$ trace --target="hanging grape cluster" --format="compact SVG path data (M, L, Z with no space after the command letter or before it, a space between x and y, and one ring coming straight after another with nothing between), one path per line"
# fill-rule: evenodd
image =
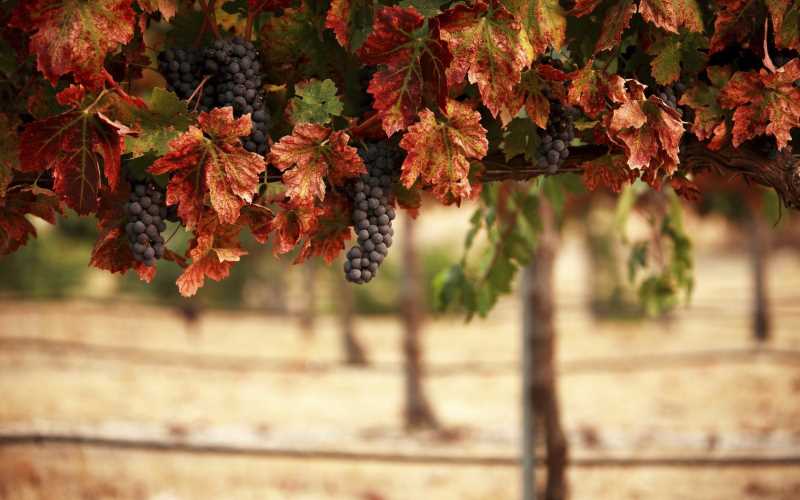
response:
M235 117L250 113L252 120L252 130L250 136L241 139L244 146L250 152L265 154L267 146L267 135L272 121L265 103L262 88L260 54L251 42L236 37L228 40L217 40L209 47L198 49L167 49L159 55L159 69L166 80L168 89L174 92L183 99L188 99L200 85L204 78L209 78L199 91L199 107L203 112L218 107L232 106Z
M684 111L683 107L678 105L678 102L685 91L687 86L680 82L676 82L668 86L658 85L655 88L654 94L665 102L669 106L676 110L682 118L684 115Z
M218 40L204 50L204 73L213 76L203 90L202 106L205 111L217 107L232 106L236 117L250 113L253 125L252 131L249 137L243 140L245 148L249 151L264 154L267 146L267 133L269 125L268 114L261 91L262 83L260 70L259 53L251 42L236 37L230 40Z
M132 252L136 261L141 262L148 266L154 266L157 260L163 257L165 250L165 242L161 233L166 229L165 219L169 216L166 204L166 197L163 189L152 182L142 181L133 181L131 187L131 194L128 201L124 206L124 211L128 218L125 229Z
M575 138L574 119L578 113L572 108L562 105L559 101L550 99L550 112L547 127L541 135L541 142L539 150L538 164L539 168L546 168L550 174L557 172L562 163L569 155L569 143Z
M158 57L158 64L160 72L167 82L167 89L173 92L182 99L188 99L199 85L202 80L202 75L200 71L200 55L198 50L194 49L179 49L168 49L160 53Z
M392 198L391 187L399 171L399 166L402 160L402 153L398 149L385 141L359 147L359 153L367 168L367 173L348 186L353 203L352 221L356 232L358 243L348 251L344 265L345 276L348 281L359 284L367 283L375 277L381 264L386 257L391 246L394 233L392 222L396 216Z

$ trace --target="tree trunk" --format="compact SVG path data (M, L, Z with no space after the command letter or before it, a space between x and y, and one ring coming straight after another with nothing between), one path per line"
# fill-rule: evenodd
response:
M523 440L524 446L523 457L523 500L534 499L535 484L533 480L535 429L540 428L544 431L547 462L545 500L562 500L567 498L566 469L568 457L568 445L561 424L556 384L553 269L558 241L553 210L548 201L542 198L540 208L543 230L532 262L525 268L523 276L523 411Z
M768 340L771 334L771 321L767 281L767 262L769 251L769 232L763 217L758 208L751 206L749 217L749 247L751 260L753 299L753 312L752 323L755 341L762 342Z
M341 331L341 335L345 358L345 364L353 366L366 366L368 363L366 352L355 334L354 323L354 285L348 282L342 278L341 274L336 273L336 298L338 302L338 312Z
M410 216L404 215L403 248L403 275L401 295L402 307L402 320L404 324L403 349L405 364L405 407L404 414L406 430L412 430L438 427L438 422L426 395L423 387L424 372L420 340L422 316L419 299L421 295L419 262L417 256L415 238L415 222Z
M301 331L305 336L309 337L313 336L316 316L316 293L317 285L316 281L317 275L317 265L314 260L310 260L305 263L302 270L303 274L303 291L302 296L306 299L299 316L299 322Z

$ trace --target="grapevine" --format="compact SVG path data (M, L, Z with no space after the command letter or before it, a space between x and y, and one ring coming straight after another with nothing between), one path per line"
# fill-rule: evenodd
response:
M161 234L166 228L167 208L165 204L165 194L159 187L151 182L134 182L131 186L131 194L129 200L123 207L128 219L125 229L135 260L143 263L147 266L154 266L157 259L164 257L165 245L164 239Z
M394 233L392 222L395 218L395 210L391 204L391 188L396 176L399 157L399 152L384 141L376 144L371 144L359 150L359 154L367 166L368 172L356 180L350 187L353 206L352 221L359 243L348 251L344 267L345 276L348 281L360 284L370 282L377 274L378 268L388 254L388 249L392 246Z
M796 22L800 7L784 0L740 4L639 0L627 2L560 1L509 3L481 0L441 3L308 1L34 0L0 4L0 184L0 253L13 253L36 235L32 215L51 221L66 209L97 220L98 236L89 263L114 273L133 271L148 282L163 265L181 265L178 292L193 296L207 279L223 279L247 251L242 243L247 233L279 255L293 253L297 264L318 256L330 264L344 255L344 278L357 283L373 281L393 239L391 221L398 210L422 210L424 199L448 205L478 205L477 230L487 230L492 265L480 279L453 273L460 291L484 301L509 288L507 281L535 244L537 196L550 196L559 207L576 188L621 193L633 184L694 199L702 188L694 182L699 173L736 175L774 190L787 208L800 209L800 173L793 142L800 124L800 32ZM165 220L179 221L190 242L182 256L164 249L162 232ZM523 187L503 183L534 180ZM505 248L524 240L525 248Z

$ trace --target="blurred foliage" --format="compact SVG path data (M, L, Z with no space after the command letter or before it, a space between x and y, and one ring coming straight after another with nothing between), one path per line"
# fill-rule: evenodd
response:
M300 268L289 265L295 256L290 254L279 258L273 257L271 245L258 245L249 234L243 237L243 244L249 253L237 266L233 266L230 276L220 282L210 281L190 300L175 293L175 282L182 269L173 262L158 261L158 273L151 284L144 283L133 273L112 277L112 289L92 287L91 280L100 273L88 267L88 256L98 235L95 220L70 214L60 218L54 226L36 221L39 234L18 252L0 259L0 293L27 298L52 299L83 298L90 296L97 298L124 298L171 307L207 307L229 309L257 309L262 312L287 313L289 280L301 280ZM383 264L380 275L367 287L355 287L355 307L358 314L394 314L399 312L398 284L402 275L402 261L399 249ZM422 247L420 253L426 297L422 302L426 306L433 303L432 278L452 262L454 256L442 247ZM191 234L171 222L164 234L172 251L182 253L188 245ZM335 312L335 302L331 298L320 296L320 312ZM318 295L335 288L327 286L325 273L318 273ZM343 279L339 264L330 267L330 279Z
M655 193L644 187L640 181L624 190L618 201L616 217L616 223L621 240L629 246L628 269L628 280L637 285L640 304L649 315L661 315L671 311L679 304L682 297L687 303L694 287L692 247L683 225L683 206L675 191L665 189L662 193ZM647 222L652 233L646 239L630 240L626 230L632 211L637 211Z
M34 219L39 235L18 251L0 259L0 292L22 295L28 298L65 298L79 291L89 271L87 257L98 234L92 220L81 219L72 213L65 216L60 216L55 227Z
M481 192L480 203L471 217L471 227L466 236L461 261L457 264L445 267L434 279L434 306L438 311L458 310L466 312L468 321L476 314L485 318L502 295L510 293L518 270L528 264L536 248L542 228L539 212L542 198L546 199L552 208L556 225L562 226L565 218L564 209L568 193L577 193L582 191L579 177L571 174L541 178L528 184L512 183L496 183L484 186Z
M355 286L355 311L360 314L399 314L400 288L398 284L402 281L402 258L399 247L393 256L390 252L389 258L384 261L376 278L367 286ZM449 267L454 259L453 252L444 247L436 246L419 247L418 253L421 263L422 274L421 278L424 289L425 297L420 301L422 306L428 308L428 312L433 312L433 305L435 300L434 279L438 274ZM335 279L342 279L340 266L334 266Z

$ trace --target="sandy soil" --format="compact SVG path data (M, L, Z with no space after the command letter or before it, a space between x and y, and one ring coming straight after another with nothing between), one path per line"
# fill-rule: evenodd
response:
M192 443L231 443L250 446L465 456L514 457L517 451L518 351L518 309L514 299L505 300L490 319L466 324L450 318L428 322L424 342L431 374L427 386L439 416L450 431L445 436L428 433L407 437L402 430L401 326L392 318L360 320L357 327L375 365L366 370L340 366L340 340L332 318L321 318L315 337L303 337L294 321L257 315L214 312L204 316L198 328L188 330L174 312L127 304L0 303L0 432L76 432L181 440ZM800 349L800 262L793 254L778 254L770 263L776 325L774 340L758 353L749 337L749 304L746 260L736 255L700 258L694 304L667 322L595 322L582 307L584 288L579 245L568 244L559 263L559 389L573 457L758 456L800 456L800 357L787 352ZM510 466L405 464L121 450L63 445L0 446L0 499L144 499L161 500L262 499L504 499L518 496L517 470ZM574 499L800 499L800 467L774 465L762 467L575 467L569 472Z

